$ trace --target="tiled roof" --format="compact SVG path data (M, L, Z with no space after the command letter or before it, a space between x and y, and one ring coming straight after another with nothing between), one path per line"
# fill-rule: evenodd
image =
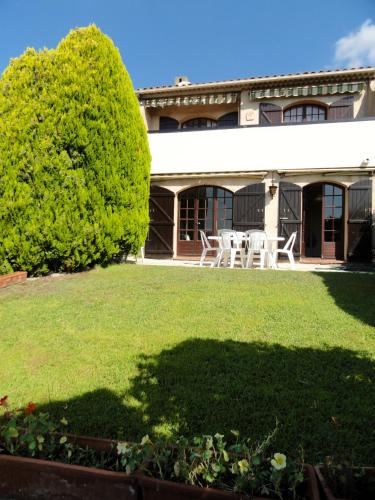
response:
M262 76L258 76L228 80L216 81L197 83L191 83L182 86L176 85L169 85L149 87L136 89L136 94L149 94L169 92L184 92L192 90L208 88L233 87L249 86L267 84L280 81L314 79L328 79L358 77L375 78L375 67L368 66L354 68L327 70L313 71L309 71L298 73L291 73L275 75Z

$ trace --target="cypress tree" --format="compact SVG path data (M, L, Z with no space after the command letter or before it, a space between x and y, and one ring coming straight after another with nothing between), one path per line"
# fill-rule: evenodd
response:
M75 271L97 263L105 263L130 252L137 252L147 235L150 158L146 131L130 78L112 41L94 26L72 30L56 49L37 52L31 48L9 64L0 81L0 271L26 270L33 274L44 274L50 271Z

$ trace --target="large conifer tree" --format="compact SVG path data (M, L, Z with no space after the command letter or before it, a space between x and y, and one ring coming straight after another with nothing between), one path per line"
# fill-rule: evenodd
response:
M130 78L112 41L94 26L73 30L55 49L38 52L30 48L21 56L10 63L0 82L0 272L23 269L33 274L41 274L51 271L74 271L96 263L105 263L130 252L137 252L147 233L150 159L146 131Z

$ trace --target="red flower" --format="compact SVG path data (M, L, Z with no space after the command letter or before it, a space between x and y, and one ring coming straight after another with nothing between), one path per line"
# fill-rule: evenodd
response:
M4 406L5 408L7 405L7 401L8 397L7 395L1 398L0 399L0 406Z
M31 402L29 402L27 406L24 410L25 415L29 415L35 411L37 407L37 405L35 403Z

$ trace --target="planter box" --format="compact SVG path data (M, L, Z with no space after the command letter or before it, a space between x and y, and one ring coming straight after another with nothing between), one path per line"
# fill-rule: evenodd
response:
M203 488L166 481L144 476L138 476L138 483L141 487L143 500L175 500L179 499L183 500L188 499L197 500L195 499L204 500L244 500L249 497L217 489ZM303 493L308 500L318 500L320 499L317 481L315 474L314 469L311 465L304 465L304 471L306 480L303 486L304 490ZM253 497L253 500L265 500L265 497Z
M25 282L27 278L27 272L23 272L22 271L13 273L10 274L0 275L0 288L6 287L15 284L17 284Z
M323 473L324 468L321 466L315 466L315 470L322 499L325 500L353 500L352 498L348 498L338 497L334 494L325 477ZM366 471L366 476L372 481L373 489L373 494L368 493L370 496L365 495L361 499L365 500L370 500L370 498L375 498L375 468L369 467L362 468Z
M138 496L137 478L121 472L115 472L92 468L36 459L4 455L0 455L0 498L8 497L14 500L45 500L49 499L90 500L136 500ZM92 438L69 436L69 441L78 444L83 447L88 446L99 451L110 451L113 441Z

